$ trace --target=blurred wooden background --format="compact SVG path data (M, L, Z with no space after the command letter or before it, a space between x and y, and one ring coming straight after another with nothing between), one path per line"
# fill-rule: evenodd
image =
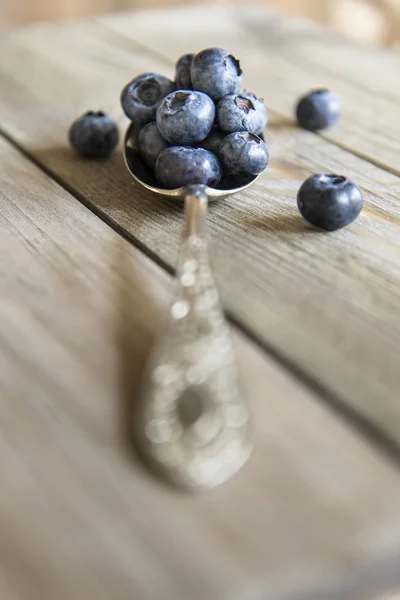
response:
M400 38L400 0L254 0L258 2L265 2L278 8L281 12L302 15L334 28L349 36L370 42L392 46L398 45ZM0 0L0 26L5 27L15 26L37 21L74 18L92 14L104 13L132 9L139 9L182 4L183 5L206 3L211 3L203 0ZM215 0L216 3L234 4L235 0Z

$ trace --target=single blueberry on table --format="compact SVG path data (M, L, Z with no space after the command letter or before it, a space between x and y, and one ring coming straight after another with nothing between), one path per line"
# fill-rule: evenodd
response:
M136 123L143 125L155 119L157 109L163 99L170 93L176 89L176 84L164 76L152 73L146 73L136 77L125 86L121 93L121 105L127 117Z
M300 99L296 107L296 115L298 123L303 128L314 131L325 129L335 124L339 119L341 111L341 103L339 97L334 93L326 89L319 89L310 92Z
M300 213L304 218L312 224L326 230L331 231L344 227L354 221L361 211L363 204L363 198L362 193L358 185L351 180L342 176L330 174L315 174L305 180L298 191L297 198L297 202Z
M240 89L242 74L239 61L231 54L226 50L219 48L208 48L195 55L191 67L191 78L194 89L202 91L208 95L217 103L225 96L231 94L237 94Z
M219 129L218 127L214 126L208 136L201 142L197 145L208 150L212 152L217 155L218 155L220 143L225 138L227 134Z
M215 116L215 106L210 97L199 91L182 90L171 93L163 100L158 109L156 117L159 130L163 137L172 144L177 145L193 145L205 139L210 132L214 122Z
M178 146L172 146L163 151L158 158L155 169L155 175L157 180L162 187L170 189L174 189L179 188L185 185L196 184L204 184L212 187L216 187L221 179L222 173L221 165L217 157L207 149Z
M263 99L257 99L255 95L244 91L237 95L229 95L224 97L217 105L217 121L220 128L227 133L238 131L247 131L251 133L260 134L266 126L268 119L267 111Z
M138 138L138 144L140 153L144 161L150 168L154 169L158 157L162 151L169 147L169 143L164 139L159 131L156 122L151 122L144 126L140 131Z
M176 64L176 71L175 78L176 84L178 89L184 90L188 90L193 89L190 70L191 70L191 65L195 54L185 54L180 57Z
M69 139L72 146L85 157L92 158L105 158L112 152L119 142L119 133L116 123L107 115L101 111L89 111L73 122L69 130Z
M254 175L260 174L268 165L269 157L268 147L262 139L256 135L248 132L235 132L226 136L222 141L219 147L219 157L227 175L236 175L240 173L244 173Z

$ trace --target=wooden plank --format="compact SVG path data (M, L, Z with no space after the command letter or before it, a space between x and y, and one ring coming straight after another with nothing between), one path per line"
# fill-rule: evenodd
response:
M284 360L295 366L323 388L370 420L395 442L399 441L399 408L398 404L399 376L399 216L396 194L398 183L396 177L367 164L310 134L277 126L270 129L273 161L266 175L248 192L210 207L210 226L216 257L215 262L225 304L240 323ZM65 136L69 122L80 109L63 110L50 106L41 113L29 111L7 122L8 131L33 156L73 189L102 216L147 247L165 263L175 265L182 220L180 208L152 196L135 186L126 173L119 153L109 163L92 163L80 160L66 147ZM362 185L367 203L362 216L348 229L331 234L314 233L299 217L295 204L296 189L300 179L325 167L334 171L345 171Z
M9 113L14 114L16 110L30 109L51 102L62 104L66 93L68 102L91 98L94 102L103 102L108 98L114 99L132 71L132 62L139 71L159 68L160 60L144 53L140 46L126 50L120 49L118 45L86 33L80 22L68 26L58 23L42 23L8 32L0 41L0 72L7 91L2 100L2 120ZM50 46L55 52L49 52Z
M218 273L225 303L237 321L277 355L331 394L334 400L355 408L398 444L400 438L398 395L400 386L399 349L399 211L397 199L400 179L314 135L287 125L273 113L269 130L272 159L271 167L255 186L245 193L213 206L210 212L210 227L215 246ZM9 53L0 53L2 65L13 78L5 78L0 107L4 129L39 162L55 174L97 212L148 248L165 263L175 265L181 222L181 211L137 188L130 180L118 155L107 163L91 163L79 160L66 146L66 134L70 121L86 107L105 107L112 96L111 111L122 125L126 124L117 105L116 90L133 74L147 69L166 70L158 57L123 40L120 48L115 43L116 35L97 22L84 22L68 26L44 25L16 32L6 44ZM294 196L301 180L310 173L326 170L346 173L362 185L367 203L362 215L351 227L333 234L323 234L311 231L298 215ZM28 108L16 113L15 106ZM55 48L50 58L47 47ZM51 103L38 110L47 99ZM35 78L40 85L32 86Z
M0 59L0 69L16 86L14 103L21 104L20 86L25 87L31 99L47 100L52 89L59 101L59 79L68 73L73 82L79 81L81 90L92 91L95 97L100 85L104 89L103 70L99 72L99 50L102 64L108 67L108 92L121 87L134 70L128 68L130 55L135 58L139 71L152 69L160 66L160 60L170 66L177 56L189 48L195 50L208 45L225 45L241 56L243 64L247 65L245 85L264 95L269 107L292 119L295 100L309 88L322 85L330 87L340 94L344 103L344 113L340 125L323 133L326 138L395 173L400 173L400 131L397 116L397 107L400 94L399 60L398 53L356 44L307 21L279 16L264 7L248 6L244 9L217 5L212 7L198 7L138 12L97 18L104 28L100 32L94 20L77 22L66 28L59 24L41 24L14 32L5 44ZM54 67L54 78L43 88L37 78L43 70L39 64L43 58ZM135 39L151 49L147 62L143 63ZM85 65L80 65L81 51L87 55ZM55 63L48 51L49 46L54 48ZM24 78L16 84L20 70L24 71ZM70 85L69 91L77 93L76 84ZM12 51L12 65L7 59ZM94 45L91 39L92 35L97 40Z
M400 483L398 471L349 428L320 406L318 398L237 332L235 340L254 417L256 448L248 466L231 482L212 493L189 498L157 483L136 461L129 451L129 418L145 358L169 296L169 276L141 252L127 242L3 140L0 144L0 276L1 288L0 317L0 543L2 600L82 600L95 597L99 600L159 600L277 598L339 598L344 588L347 600L366 598L364 592L378 593L400 584L400 572L390 570L400 550Z
M244 86L264 97L268 106L293 120L295 101L308 90L320 86L335 90L342 99L344 107L340 124L322 134L326 139L400 175L400 126L398 118L398 105L400 98L400 59L398 53L356 44L307 20L280 16L271 9L259 6L218 4L214 7L189 7L185 10L144 11L140 13L100 17L100 22L122 34L129 40L133 39L174 62L183 53L211 46L225 46L241 58L245 73Z

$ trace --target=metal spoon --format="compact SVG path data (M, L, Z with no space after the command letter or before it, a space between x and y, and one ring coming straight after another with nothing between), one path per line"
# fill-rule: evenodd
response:
M137 148L137 132L132 124L127 130L124 141L124 157L127 168L137 182L148 190L171 200L185 200L185 223L177 271L178 287L170 311L168 324L155 346L144 378L140 411L135 422L137 430L137 443L144 458L169 482L184 489L191 490L214 487L228 479L241 468L249 456L252 448L249 421L249 411L238 382L234 351L211 270L205 235L205 219L209 200L221 199L245 189L258 178L254 176L243 185L227 181L223 189L214 189L200 184L172 190L158 188L152 172L142 161Z

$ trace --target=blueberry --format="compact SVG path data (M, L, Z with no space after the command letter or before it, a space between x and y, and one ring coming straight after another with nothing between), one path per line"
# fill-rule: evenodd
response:
M191 77L194 89L202 91L209 95L215 102L219 102L224 96L231 94L237 94L240 89L242 74L239 61L231 54L226 50L219 48L208 48L196 54L193 60L191 68Z
M251 133L260 134L266 126L268 118L266 108L263 99L257 99L254 94L243 92L238 95L230 95L223 98L217 105L217 121L221 129L228 133L238 131L247 131Z
M69 139L72 146L76 148L82 155L91 158L105 158L112 152L117 145L119 140L119 132L117 126L113 120L102 111L95 112L89 111L73 122L69 130Z
M235 175L227 175L223 176L217 189L221 189L230 190L240 188L247 185L254 180L254 175L247 174L243 173L239 173Z
M200 91L177 91L170 94L163 100L157 111L157 125L163 137L172 144L177 145L192 145L205 139L209 133L213 125L215 116L215 106L210 97Z
M351 180L343 176L327 174L315 174L305 180L298 191L297 198L297 202L299 210L303 217L312 224L326 230L331 231L341 228L349 224L357 217L361 210L363 205L363 200L362 193L358 185Z
M127 117L136 123L143 125L155 119L157 109L163 99L170 93L176 89L176 84L164 76L152 73L147 73L136 77L125 86L121 93L121 105Z
M296 109L296 115L298 123L301 127L310 130L321 130L330 127L338 121L341 110L341 103L339 97L334 93L326 89L319 89L310 92L299 100Z
M222 174L222 169L219 161L215 155L209 151L201 148L196 148L177 146L172 146L161 153L157 161L155 169L155 175L158 182L165 188L174 189L191 184L204 184L214 188L220 181Z
M236 175L240 173L245 173L254 175L258 175L268 166L269 154L267 146L261 138L254 134L247 132L235 132L226 136L222 141L219 147L219 156L227 175Z
M175 78L176 84L178 89L187 90L193 89L190 71L192 62L195 54L185 54L179 58L176 64L176 73Z
M141 130L138 137L138 144L141 155L144 161L150 168L154 169L158 157L161 153L164 150L169 146L168 142L162 137L155 122L151 122L144 126Z
M226 137L226 133L220 130L218 127L214 126L211 131L209 135L203 141L199 143L199 146L208 150L212 152L217 155L218 155L220 143Z

